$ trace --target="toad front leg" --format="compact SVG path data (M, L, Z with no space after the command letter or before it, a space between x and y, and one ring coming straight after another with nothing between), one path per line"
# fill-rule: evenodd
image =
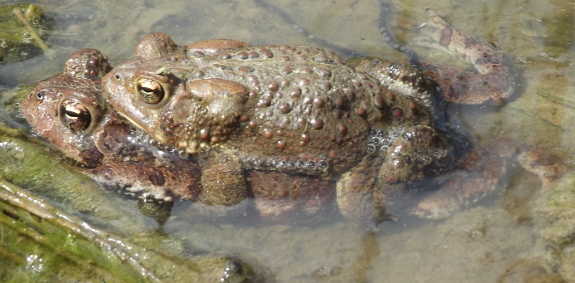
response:
M205 155L198 158L202 172L201 181L202 191L197 199L199 203L209 206L214 206L209 210L215 210L216 214L220 210L227 214L228 213L234 214L236 212L241 213L244 207L242 204L247 197L247 189L240 160L237 156L213 150L208 152L200 153L200 155Z
M372 158L365 158L352 169L342 175L336 185L336 198L340 213L348 220L371 221L379 223L386 219L385 195L379 190L375 190L375 176L377 173L377 160Z
M234 82L215 78L213 79L197 80L188 82L187 86L191 94L199 104L203 106L206 111L198 111L197 115L202 117L198 120L206 127L199 131L200 143L194 140L193 136L188 145L188 150L195 151L200 147L205 147L200 152L195 154L202 169L202 175L201 179L202 191L198 199L199 203L214 207L207 209L217 214L232 215L243 212L245 205L244 201L247 197L247 190L241 162L235 151L226 147L222 152L218 149L210 149L210 145L219 148L220 143L224 143L237 125L238 119L242 111L248 90L244 85ZM185 120L190 119L183 114Z

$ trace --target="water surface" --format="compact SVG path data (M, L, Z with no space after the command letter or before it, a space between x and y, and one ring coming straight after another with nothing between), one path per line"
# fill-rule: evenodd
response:
M165 229L172 237L184 239L191 249L236 256L266 271L269 281L286 282L494 282L513 264L532 255L538 231L532 220L530 202L540 185L536 178L520 170L514 170L504 190L493 197L442 221L431 221L406 218L394 223L383 223L377 233L367 232L360 226L337 217L316 225L267 224L200 223L189 221L184 215L176 216L166 223ZM410 0L389 2L396 15L387 20L399 41L416 50L422 61L445 61L466 66L416 32L415 27L426 20L425 8L432 8L459 29L482 41L491 43L504 53L517 72L519 85L517 92L503 107L458 106L452 108L473 134L479 143L498 137L508 137L546 148L563 157L568 164L573 164L575 111L573 61L574 19L574 2L565 0L543 1L471 1ZM60 72L65 60L72 52L85 47L97 48L107 55L112 65L116 65L134 55L134 48L141 37L151 32L161 31L171 35L178 45L213 38L232 38L255 44L317 45L288 26L283 19L251 1L233 1L229 0L197 1L172 0L160 1L30 1L42 7L56 22L58 28L48 40L57 55L51 61L42 56L17 64L0 66L0 82L4 84L32 83ZM314 35L366 55L403 60L404 55L387 47L378 32L377 24L380 8L377 1L359 0L315 1L278 1L271 1ZM3 5L20 1L1 1Z

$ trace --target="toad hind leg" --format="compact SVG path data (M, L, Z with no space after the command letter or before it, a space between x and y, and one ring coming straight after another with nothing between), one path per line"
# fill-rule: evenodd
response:
M440 86L443 96L450 101L465 104L480 104L488 102L499 105L515 91L515 78L512 72L504 63L503 56L488 44L482 43L469 36L458 31L432 10L426 9L430 21L420 26L421 32L427 35L451 51L461 56L475 67L477 73L463 70L463 69L443 64L423 64L426 73L433 78Z
M466 206L473 204L491 193L498 188L502 176L505 175L508 162L516 155L518 163L526 170L538 176L542 181L542 190L547 190L552 181L562 176L565 172L566 168L559 158L540 148L529 146L506 139L496 139L475 149L459 160L457 165L458 169L442 187L423 198L410 213L423 218L438 219L446 217Z

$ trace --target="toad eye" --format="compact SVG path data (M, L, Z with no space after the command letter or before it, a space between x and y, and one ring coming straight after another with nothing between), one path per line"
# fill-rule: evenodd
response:
M91 114L89 110L85 106L81 104L76 101L70 100L65 100L61 102L59 110L59 116L62 123L68 128L74 132L80 131L84 130L90 126L91 120Z
M160 102L164 98L165 94L164 89L161 84L156 81L146 78L139 78L136 83L136 90L141 100L149 104L156 104Z
M45 95L43 91L38 91L40 92L34 93L33 92L28 95L33 96L37 97L36 98L36 99L41 100L43 99Z

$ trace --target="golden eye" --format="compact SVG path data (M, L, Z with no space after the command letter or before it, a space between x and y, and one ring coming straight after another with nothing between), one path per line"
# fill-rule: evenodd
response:
M164 89L161 84L156 81L146 78L139 78L136 83L136 90L139 95L141 100L149 104L156 104L160 102L164 97L165 93Z
M76 101L70 100L63 100L60 105L59 112L60 120L66 127L75 132L84 130L90 126L91 120L91 115L89 110L85 106L81 104Z

